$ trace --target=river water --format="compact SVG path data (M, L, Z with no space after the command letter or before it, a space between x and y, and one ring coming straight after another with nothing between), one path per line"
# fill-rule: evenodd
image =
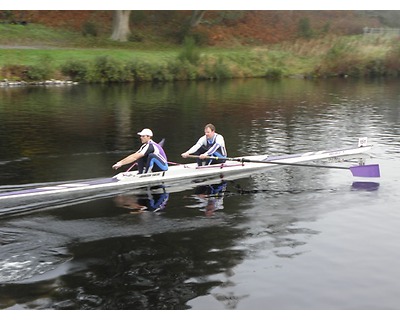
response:
M81 180L115 175L111 165L139 147L138 131L145 127L153 128L156 141L165 138L165 149L171 162L184 163L179 155L201 137L205 123L213 122L227 142L229 156L252 154L278 155L356 146L359 137L367 137L374 147L367 162L380 164L381 178L355 178L346 170L294 167L282 167L223 184L154 193L133 191L42 208L0 215L0 309L191 309L195 310L386 309L398 309L400 305L400 165L400 98L398 81L307 80L295 79L276 81L258 79L220 82L192 82L133 85L83 85L63 87L0 88L0 191L10 190L22 184L37 186L47 182ZM151 206L159 200L164 203L160 208Z

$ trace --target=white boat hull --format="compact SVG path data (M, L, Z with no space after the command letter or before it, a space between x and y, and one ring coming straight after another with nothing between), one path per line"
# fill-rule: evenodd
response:
M58 202L78 201L110 196L130 190L143 187L164 185L166 186L187 184L191 186L211 180L230 180L248 176L253 173L279 167L281 164L269 163L260 163L232 161L227 161L223 164L199 167L194 163L183 165L171 166L168 171L142 174L137 174L137 171L120 173L111 178L89 180L76 183L64 183L31 189L24 189L10 192L0 193L0 214L30 210L47 205L52 206ZM347 159L363 158L372 146L362 146L357 148L339 149L273 157L269 157L265 155L243 157L247 160L268 161L291 164L321 160L329 160L333 161Z

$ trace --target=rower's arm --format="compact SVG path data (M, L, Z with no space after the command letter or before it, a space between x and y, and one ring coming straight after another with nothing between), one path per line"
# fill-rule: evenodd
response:
M138 160L139 159L144 156L144 154L137 152L135 153L130 155L119 161L112 166L115 169L117 169L124 165L131 163Z
M192 146L192 147L182 154L182 156L185 155L186 155L186 156L195 152L202 147L203 143L204 145L205 136L202 136L196 143L196 144Z

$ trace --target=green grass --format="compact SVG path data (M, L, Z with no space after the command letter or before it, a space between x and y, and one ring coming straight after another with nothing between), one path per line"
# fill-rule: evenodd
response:
M169 63L174 64L177 74L185 69L186 77L194 72L201 76L207 74L212 78L220 75L230 77L263 77L270 73L281 76L306 75L316 75L322 72L321 76L348 72L347 66L351 64L357 64L357 68L362 69L376 60L384 61L386 55L397 43L397 39L380 37L349 36L345 37L331 36L306 40L300 40L268 46L256 47L239 47L229 48L205 47L195 48L201 53L199 62L188 61L194 66L179 62L185 51L185 47L167 43L165 39L161 41L152 36L145 37L145 42L127 42L123 43L111 41L108 35L101 35L97 37L85 37L81 33L45 27L40 25L30 24L26 26L0 24L0 67L19 66L27 66L40 67L44 63L57 74L63 65L72 61L79 62L85 62L88 66L100 57L107 57L124 65L135 62L152 69L151 73L155 74ZM177 68L183 69L178 72Z
M29 24L25 26L8 24L0 24L0 45L19 46L25 46L39 48L49 47L72 48L108 48L131 49L138 49L160 47L170 47L171 45L162 38L151 36L146 37L143 42L136 42L132 41L124 42L117 42L110 40L111 34L101 34L97 37L91 36L84 36L82 32L65 30L65 29L52 28L36 24Z
M0 24L0 43L3 45L27 45L25 46L38 45L40 46L49 45L55 46L62 45L74 44L77 35L76 33L63 30L58 30L39 25L31 24L26 25L28 26L5 24Z
M154 63L175 58L178 54L178 50L166 50L160 51L117 49L72 49L68 48L62 49L58 48L50 49L22 49L0 49L0 65L35 65L44 59L50 57L54 66L57 67L70 60L89 61L101 56L108 56L123 61L128 61L136 59L150 63Z

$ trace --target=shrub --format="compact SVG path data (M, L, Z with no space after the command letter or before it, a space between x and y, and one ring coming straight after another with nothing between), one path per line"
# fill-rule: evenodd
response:
M170 81L174 79L174 77L168 64L161 64L157 65L151 65L153 66L149 69L151 76L152 81Z
M391 76L400 76L400 45L396 44L389 50L389 51L386 56L384 61L386 73Z
M193 65L187 61L173 60L175 61L170 61L168 64L168 68L173 78L173 80L196 80L198 77L198 72L197 67Z
M207 45L209 42L209 36L207 32L203 31L196 30L191 32L189 36L192 37L196 45L201 46Z
M98 29L95 23L94 22L86 21L82 26L82 34L85 36L90 36L97 37L98 35Z
M45 79L50 79L52 76L52 72L50 72L50 70L45 67L41 65L39 65L29 66L26 74L27 76L27 80L40 81L47 80Z
M278 79L282 78L283 72L283 70L279 68L272 67L266 70L265 77L272 79Z
M195 65L199 62L200 58L200 52L197 46L196 45L195 40L191 37L185 37L183 48L179 55L178 54L178 59L182 61L187 61Z
M88 75L88 80L92 82L123 82L129 80L129 74L125 69L123 63L113 58L106 56L102 56L95 59L94 65L90 71Z
M139 32L133 32L129 35L128 40L128 41L133 42L143 42L145 38L144 35Z
M310 25L310 21L309 18L304 18L300 19L298 27L298 33L300 37L307 39L309 39L313 37L313 32Z
M229 65L225 63L224 59L221 56L218 60L213 63L209 63L205 64L203 73L199 76L203 79L221 79L232 78L233 76L232 72L229 67Z
M386 73L385 67L383 59L373 59L369 61L368 61L365 66L364 69L364 73L366 76L373 77L379 77L385 75Z
M27 72L29 68L28 66L22 65L4 65L1 69L1 74L0 72L1 77L12 81L19 80L27 80Z
M26 73L28 80L38 81L50 79L54 75L55 71L53 67L52 66L52 59L50 56L46 55L46 56L41 57L39 63L35 65L29 67Z
M151 64L150 64L136 60L131 60L133 61L128 62L126 68L126 69L130 76L132 80L137 81L151 81L152 79L151 72L148 71L151 69Z
M67 61L62 67L61 65L61 70L62 74L70 78L71 80L76 81L83 81L85 80L88 73L89 68L87 64L81 61Z

